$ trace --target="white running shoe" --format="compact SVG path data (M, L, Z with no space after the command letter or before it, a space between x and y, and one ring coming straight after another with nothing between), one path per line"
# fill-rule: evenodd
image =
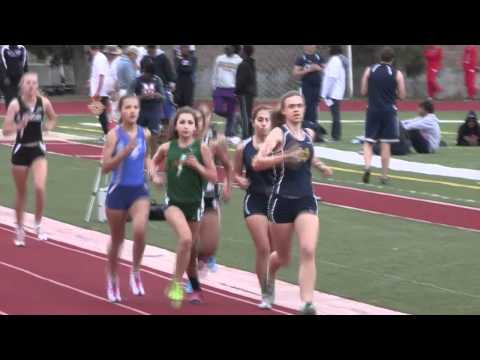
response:
M20 247L24 247L26 246L25 241L25 232L23 228L17 228L16 231L16 236L14 242L15 246Z
M130 286L132 293L136 296L144 296L145 292L142 281L141 282L140 272L131 272L130 275Z
M110 276L108 276L107 281L107 297L109 301L109 302L114 303L120 302L122 301L120 293L119 283L118 278L114 281Z
M40 224L35 224L35 232L39 241L47 241L48 239L48 235L42 231L41 226Z

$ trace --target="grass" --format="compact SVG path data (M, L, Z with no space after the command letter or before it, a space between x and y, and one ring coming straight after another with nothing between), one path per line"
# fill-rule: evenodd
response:
M477 233L371 214L330 206L322 206L320 214L321 220L321 234L317 256L318 276L316 289L367 303L415 314L480 314L480 266L477 255L480 251ZM49 159L49 171L46 216L81 227L108 233L106 224L85 224L83 220L96 169L96 162L51 155ZM218 254L218 261L226 265L249 271L254 270L254 248L242 219L242 192L235 190L233 199L224 209L221 247ZM149 228L148 243L174 251L175 247L175 238L166 223L150 223ZM8 171L2 171L0 177L1 205L11 207L14 199L13 183ZM280 279L297 283L298 249L295 244L291 267L280 271ZM7 165L10 156L8 147L0 147L0 161ZM33 196L30 188L28 211L33 211ZM154 190L154 196L158 201L162 194ZM128 225L127 237L131 238L131 229Z

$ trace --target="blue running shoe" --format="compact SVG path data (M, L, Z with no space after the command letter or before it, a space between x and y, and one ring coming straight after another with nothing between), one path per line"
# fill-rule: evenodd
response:
M213 273L216 273L218 271L218 267L216 262L216 258L212 256L212 257L209 258L207 264L208 269Z
M184 289L185 293L190 294L194 293L193 292L193 289L190 281L187 281L184 286Z

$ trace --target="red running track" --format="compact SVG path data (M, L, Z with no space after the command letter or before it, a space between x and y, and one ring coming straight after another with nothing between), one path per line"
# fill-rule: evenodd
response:
M53 100L53 105L57 113L61 115L89 115L91 114L87 107L88 103L87 101L68 101L66 102ZM480 111L480 102L445 101L440 101L435 103L436 109L438 111L466 111L473 110ZM365 100L345 100L342 104L342 111L364 111L367 104ZM406 101L397 103L400 111L417 111L418 101ZM0 113L5 114L5 109L4 104L0 104ZM324 103L321 103L320 108L323 112L328 110ZM262 103L267 104L274 105L277 103L273 101L265 101ZM206 102L211 104L211 101Z
M13 243L14 233L12 228L0 224L0 276L2 283L0 290L0 313L20 315L147 315L275 315L294 314L292 310L276 306L272 312L258 309L254 300L209 287L204 287L205 304L193 305L187 303L179 310L173 309L164 294L170 279L169 275L146 267L142 268L142 275L147 294L144 298L132 296L128 287L129 263L122 261L119 271L123 301L121 304L112 304L105 300L105 273L106 259L104 255L88 251L54 241L40 242L28 235L26 248L16 248Z

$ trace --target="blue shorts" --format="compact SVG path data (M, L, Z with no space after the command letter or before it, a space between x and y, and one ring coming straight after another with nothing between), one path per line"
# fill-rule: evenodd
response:
M244 218L248 218L249 216L256 215L262 215L268 218L268 209L269 195L261 194L247 193L244 199Z
M160 131L160 121L162 117L162 111L142 111L139 116L138 125L142 126L143 127L148 128L153 135L158 135Z
M271 196L268 203L268 215L269 221L275 224L286 224L293 223L300 214L305 213L313 214L318 216L318 209L319 211L317 200L314 196L311 196L293 199L280 197L281 196Z
M399 122L395 111L367 111L365 134L365 141L372 143L380 142L387 143L394 143L399 141Z
M133 186L121 186L111 185L109 188L106 200L106 208L114 210L122 210L126 211L130 209L135 202L139 200L144 198L148 200L149 198L149 191L147 185Z

